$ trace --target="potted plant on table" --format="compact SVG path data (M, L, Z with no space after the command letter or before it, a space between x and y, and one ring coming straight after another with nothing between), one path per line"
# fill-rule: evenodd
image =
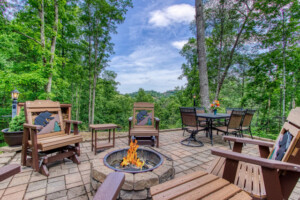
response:
M2 130L4 137L5 142L10 146L22 145L23 131L23 125L25 122L25 115L23 110L21 110L19 114L20 115L17 115L11 120L9 124L9 128L4 129Z
M220 108L220 104L218 100L214 100L212 104L210 105L211 111L212 109L215 116L217 114L217 110Z

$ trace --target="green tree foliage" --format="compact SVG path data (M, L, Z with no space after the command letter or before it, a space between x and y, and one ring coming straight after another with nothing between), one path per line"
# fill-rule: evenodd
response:
M11 104L10 93L16 87L20 92L19 102L23 102L28 100L43 99L49 98L53 100L72 104L72 118L83 121L81 130L88 130L88 123L115 123L121 125L123 130L128 130L128 117L132 116L133 102L151 102L155 104L155 115L160 118L160 129L181 127L180 106L193 106L193 95L196 94L196 105L200 107L198 59L196 45L196 38L190 38L188 42L180 52L186 62L182 64L182 73L180 77L186 79L187 83L184 87L163 93L141 89L135 93L123 95L117 91L118 82L116 80L117 74L107 69L109 58L113 53L113 46L110 35L116 33L117 26L124 21L126 12L132 5L130 0L68 0L58 1L58 22L57 33L54 28L55 22L55 0L27 0L15 10L12 16L4 12L10 3L0 3L0 114L8 116ZM221 113L227 107L239 107L256 109L255 118L253 124L253 133L267 137L276 137L281 126L283 96L285 93L285 111L288 115L289 110L300 105L300 91L299 82L300 78L299 17L299 2L295 0L276 0L271 2L266 0L236 1L210 0L205 2L207 64L210 93L210 101L215 99L219 84L220 91L218 95L221 105ZM42 21L40 15L42 2L44 2L44 10L45 46L41 45L41 27ZM57 34L53 63L50 64L52 40ZM49 78L49 74L53 74L51 92L47 93L46 88ZM286 88L283 87L283 74L284 64L286 73ZM195 22L190 27L195 34ZM283 49L285 49L285 63L283 57ZM285 18L283 18L282 9L284 9ZM10 127L17 126L15 122ZM224 78L220 87L220 80Z

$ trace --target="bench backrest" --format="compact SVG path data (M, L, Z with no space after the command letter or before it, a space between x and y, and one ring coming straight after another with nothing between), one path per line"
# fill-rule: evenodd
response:
M38 131L37 136L39 138L47 137L61 134L65 133L64 125L62 115L60 104L59 102L54 102L50 100L37 100L33 101L26 101L25 103L24 112L25 110L26 123L30 124L31 125L40 125L44 127L42 129Z
M134 102L133 113L133 127L154 127L154 104L146 102L136 102L135 104Z

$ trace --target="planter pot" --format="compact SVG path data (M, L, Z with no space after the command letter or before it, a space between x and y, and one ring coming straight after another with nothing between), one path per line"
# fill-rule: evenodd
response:
M3 133L5 142L10 146L13 146L22 145L23 131L20 131L8 132L8 128L4 129L3 128L2 133Z

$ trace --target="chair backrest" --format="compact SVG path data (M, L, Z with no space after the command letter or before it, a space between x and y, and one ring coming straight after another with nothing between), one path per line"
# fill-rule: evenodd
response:
M135 104L134 102L133 113L133 127L154 127L154 104L145 102L136 102Z
M40 125L44 127L37 133L37 137L40 138L61 134L65 132L61 109L60 104L59 102L54 102L50 100L37 100L33 101L26 101L25 103L24 110L25 114L26 122L27 123L31 125Z
M274 150L276 150L277 145L282 138L284 134L288 131L292 136L290 143L282 159L282 161L287 162L298 164L300 164L300 139L299 141L300 135L300 106L296 108L291 110L287 118L287 122L284 123L283 127L280 132L279 135L276 140L275 144L270 153L269 158L275 153Z
M199 114L205 113L205 108L203 107L196 107L196 113ZM206 119L204 118L200 118L199 116L198 121L206 121Z
M226 112L227 114L231 114L233 110L243 111L242 110L244 109L242 108L226 108Z
M232 110L228 124L228 128L231 129L239 129L240 127L240 125L242 121L245 111L237 110Z
M252 120L255 112L255 110L253 110L247 109L245 112L241 125L241 127L250 127L251 123Z
M198 121L197 122L196 108L194 107L180 107L180 111L182 120L182 127L187 126L197 127Z

